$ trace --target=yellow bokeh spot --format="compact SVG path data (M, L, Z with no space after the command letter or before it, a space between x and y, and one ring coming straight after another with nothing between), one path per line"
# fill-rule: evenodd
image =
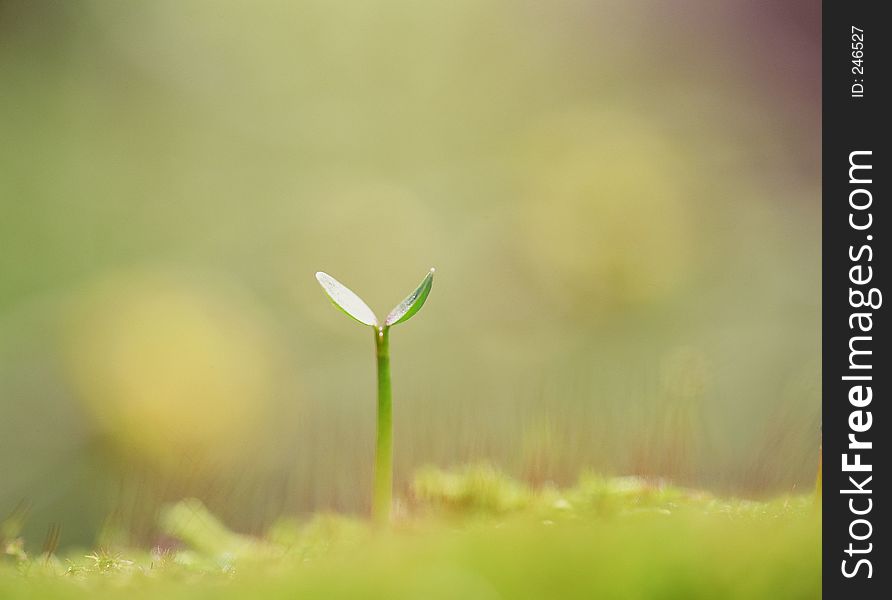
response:
M152 462L168 465L205 463L218 464L232 458L240 444L254 434L271 391L273 355L269 335L248 303L212 285L202 285L180 275L154 273L118 276L99 283L85 293L73 314L68 356L73 383L96 422L115 442Z
M571 112L555 115L532 127L525 142L525 159L532 161L524 186L525 198L520 215L529 242L530 259L548 289L558 290L555 299L576 298L582 302L581 310L615 310L660 301L684 283L690 271L695 233L691 211L684 198L688 183L675 147L645 121L621 112Z

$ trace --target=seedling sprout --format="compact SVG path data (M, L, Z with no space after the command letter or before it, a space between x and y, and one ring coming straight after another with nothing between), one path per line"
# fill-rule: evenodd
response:
M409 320L422 308L431 290L435 269L432 268L413 292L391 310L382 324L364 301L354 292L324 272L316 272L316 278L335 306L359 323L373 328L376 352L377 374L377 428L372 513L374 520L381 522L388 522L392 504L393 470L392 426L392 395L389 356L389 331L391 327Z

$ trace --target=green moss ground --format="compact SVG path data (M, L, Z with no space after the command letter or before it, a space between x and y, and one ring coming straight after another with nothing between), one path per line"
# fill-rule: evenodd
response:
M162 553L133 550L71 552L65 557L26 557L16 551L16 540L6 540L7 554L0 563L0 598L69 599L92 598L238 599L269 598L680 598L819 598L821 594L820 515L812 496L785 497L766 502L718 498L710 494L626 478L604 478L586 474L573 488L532 490L484 465L455 471L423 470L415 479L411 503L400 505L392 527L380 530L364 520L335 515L318 515L305 521L282 520L262 538L249 538L229 531L193 499L167 508L160 516L159 527L181 543L181 549Z

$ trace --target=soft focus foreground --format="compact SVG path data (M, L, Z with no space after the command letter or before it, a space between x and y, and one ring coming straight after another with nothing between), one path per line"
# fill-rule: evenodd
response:
M812 489L819 445L819 21L810 3L774 7L744 2L629 2L461 0L442 4L389 0L382 2L0 2L0 519L23 505L25 551L38 555L47 530L59 528L59 549L149 547L166 539L157 517L162 506L193 496L235 531L259 535L284 516L326 511L366 516L371 485L375 400L371 340L321 302L312 274L321 267L356 286L375 311L387 310L430 264L438 265L438 288L424 312L393 340L395 495L406 498L416 469L488 460L537 490L574 484L580 471L657 478L734 497L770 497ZM609 555L614 526L561 521L549 535L539 521L514 523L507 531L432 542L392 539L398 556L454 555L464 543L483 569L495 569L517 544L546 535L530 556L557 566L561 552ZM686 553L722 538L693 524L670 530ZM675 561L651 515L638 548ZM759 537L739 526L744 564Z
M262 538L249 538L229 531L197 500L188 500L164 509L160 525L180 550L78 553L63 561L54 556L22 557L0 565L0 596L54 598L282 598L305 597L459 598L476 599L507 598L818 598L821 594L820 520L812 497L786 497L767 503L720 499L705 493L643 482L635 478L606 479L584 475L573 488L532 490L485 465L454 472L427 470L415 479L412 514L403 513L392 530L373 530L368 522L332 515L319 515L307 521L285 520L275 523Z

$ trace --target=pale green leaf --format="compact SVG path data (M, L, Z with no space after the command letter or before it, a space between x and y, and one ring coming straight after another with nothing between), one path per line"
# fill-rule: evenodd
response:
M377 327L378 321L374 313L362 299L351 290L329 275L323 272L316 272L316 278L335 306L339 308L346 314L362 324Z
M417 313L423 306L431 290L435 269L432 268L415 290L392 310L385 320L385 326L391 326L406 321Z

